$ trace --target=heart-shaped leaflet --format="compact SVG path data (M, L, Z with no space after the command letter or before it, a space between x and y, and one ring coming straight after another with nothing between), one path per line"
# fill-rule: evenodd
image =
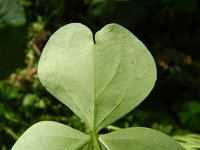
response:
M115 24L109 24L107 25L95 34L95 38L93 41L93 35L89 28L79 23L71 23L61 28L52 35L45 47L39 62L39 66L38 70L40 80L47 90L67 106L85 122L89 126L91 130L99 130L120 118L126 114L144 100L153 87L156 79L156 70L155 63L153 58L145 46L130 32L122 26Z

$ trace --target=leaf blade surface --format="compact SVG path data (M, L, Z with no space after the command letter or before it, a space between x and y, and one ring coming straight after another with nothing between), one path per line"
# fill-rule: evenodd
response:
M43 121L38 123L37 123L29 128L18 140L13 147L12 150L39 150L67 150L65 149L73 150L80 149L86 145L90 140L90 136L83 133L79 131L67 126L56 122L50 121Z
M53 34L47 43L44 49L41 57L39 63L38 72L40 80L48 91L66 105L86 123L92 128L93 122L93 105L94 107L93 95L94 83L93 78L93 64L94 66L93 57L93 45L94 47L93 37L91 31L85 26L81 24L77 23L71 23L61 28Z
M148 150L146 149L153 150L184 150L184 148L183 148L171 138L168 136L160 132L149 128L137 127L132 127L134 128L130 128L124 129L110 133L104 135L100 135L100 138L99 138L103 148L107 150L123 150L121 149L132 150L134 149L139 150Z
M142 42L135 37L132 33L123 27L119 25L115 24L109 24L96 33L95 37L96 59L96 92L97 98L96 102L97 108L97 125L99 130L108 125L112 123L126 114L142 102L146 97L154 86L156 78L156 69L154 60L150 53Z

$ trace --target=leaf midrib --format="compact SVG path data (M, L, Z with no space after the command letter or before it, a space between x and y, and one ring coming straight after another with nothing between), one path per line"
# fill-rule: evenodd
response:
M92 128L93 132L96 132L96 126L97 112L96 97L96 52L95 43L95 39L92 41L94 41L93 56L94 65L92 66L94 66L93 71L94 69L94 75L93 73L94 79L93 84L94 82L93 92L93 96L94 108L92 109L94 109L93 124L93 130Z

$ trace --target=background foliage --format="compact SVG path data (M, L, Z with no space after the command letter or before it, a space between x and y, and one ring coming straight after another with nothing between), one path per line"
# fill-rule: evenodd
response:
M1 0L0 3L0 103L0 149L5 150L10 149L18 137L29 127L40 120L54 120L68 125L80 130L87 132L84 126L74 114L62 104L45 91L38 79L37 72L37 63L43 47L51 34L60 27L68 23L75 22L81 22L90 28L94 32L100 29L106 24L113 22L118 23L127 28L144 42L153 55L156 61L158 69L158 80L154 89L147 99L137 108L111 126L105 128L102 132L108 132L122 127L141 126L150 127L164 132L171 135L189 149L199 148L200 118L200 36L200 3L196 0L129 0L122 0L118 1L110 0L62 0L58 1L52 0L37 0L33 1L29 0Z

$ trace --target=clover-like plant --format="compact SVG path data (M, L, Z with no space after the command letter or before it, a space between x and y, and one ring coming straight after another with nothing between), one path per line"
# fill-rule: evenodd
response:
M68 107L87 124L91 134L88 135L65 125L51 121L44 121L37 123L28 129L18 140L11 150L103 150L182 150L183 148L168 136L158 131L152 129L141 127L135 127L124 129L106 134L100 135L97 133L103 128L117 120L129 112L144 100L152 89L156 80L156 68L154 60L150 53L140 40L139 40L129 31L120 25L114 24L108 24L95 34L94 39L92 33L89 28L79 23L71 23L61 28L52 35L46 45L40 59L38 69L39 77L42 83L48 91Z

